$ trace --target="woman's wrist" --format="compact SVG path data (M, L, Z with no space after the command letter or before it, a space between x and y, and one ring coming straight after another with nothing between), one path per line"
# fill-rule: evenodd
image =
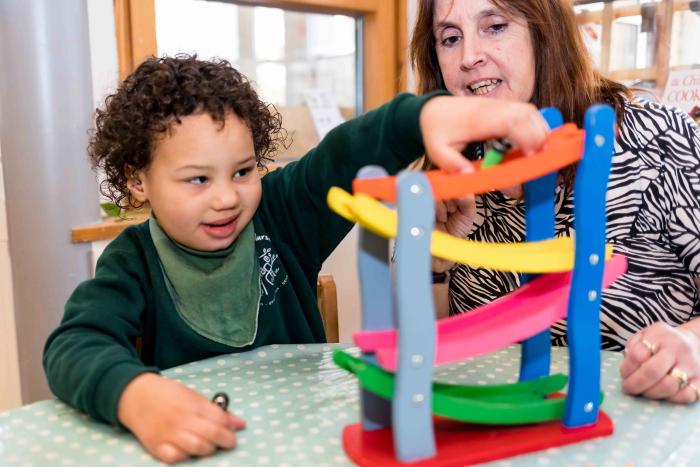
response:
M451 277L450 270L440 272L432 271L432 283L435 284L445 284L449 283Z

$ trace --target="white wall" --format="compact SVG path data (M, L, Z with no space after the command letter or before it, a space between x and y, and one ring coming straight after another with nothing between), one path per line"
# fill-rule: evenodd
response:
M0 162L0 411L22 405L21 392L13 294L13 283L10 262L5 193L2 175L2 166ZM115 88L118 78L118 72L116 48L116 38L114 30L113 0L91 0L87 3L89 19L91 66L93 81L93 98L96 107L107 93Z
M21 391L14 312L12 279L9 250L5 195L0 153L0 411L12 408L21 405Z

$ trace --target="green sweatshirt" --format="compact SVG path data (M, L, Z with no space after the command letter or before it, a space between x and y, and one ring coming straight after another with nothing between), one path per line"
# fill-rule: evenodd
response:
M158 256L146 223L128 228L108 245L98 262L95 277L79 285L67 302L62 323L49 337L44 350L43 362L50 388L59 398L101 420L116 424L118 401L126 385L139 374L151 372L222 354L246 351L266 344L315 343L326 341L316 301L316 280L322 263L350 230L352 225L330 211L325 200L330 186L338 186L350 192L352 180L360 168L367 165L379 165L394 174L424 153L419 125L420 108L430 96L419 97L403 94L383 106L337 127L303 158L263 177L261 203L253 219L261 278L261 293L257 335L252 345L236 349L196 334L179 316L166 288ZM138 356L134 344L137 335L143 337L142 355Z

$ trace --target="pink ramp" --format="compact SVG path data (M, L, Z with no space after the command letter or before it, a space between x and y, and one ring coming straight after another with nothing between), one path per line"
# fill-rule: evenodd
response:
M513 292L473 311L439 321L436 327L437 334L435 364L439 365L461 360L502 348L525 339L546 329L559 320L566 316L570 283L573 273L569 272L541 275ZM358 332L354 336L355 344L359 346L363 352L370 353L374 352L381 366L390 371L395 371L397 363L396 329ZM623 255L614 255L606 264L603 280L603 288L607 287L626 271L627 263Z

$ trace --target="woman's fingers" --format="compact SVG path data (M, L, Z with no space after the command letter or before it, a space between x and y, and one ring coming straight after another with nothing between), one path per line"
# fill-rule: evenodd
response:
M700 343L696 335L681 327L673 327L665 323L655 323L631 337L626 344L625 357L620 367L620 373L623 378L622 391L634 395L641 395L650 399L666 399L673 402L686 404L696 402L700 396L699 384L700 380Z
M660 352L639 365L637 369L627 376L623 381L622 388L625 393L633 395L643 394L665 378L675 362L675 356L670 350L661 350ZM651 394L655 394L662 389L658 388Z

